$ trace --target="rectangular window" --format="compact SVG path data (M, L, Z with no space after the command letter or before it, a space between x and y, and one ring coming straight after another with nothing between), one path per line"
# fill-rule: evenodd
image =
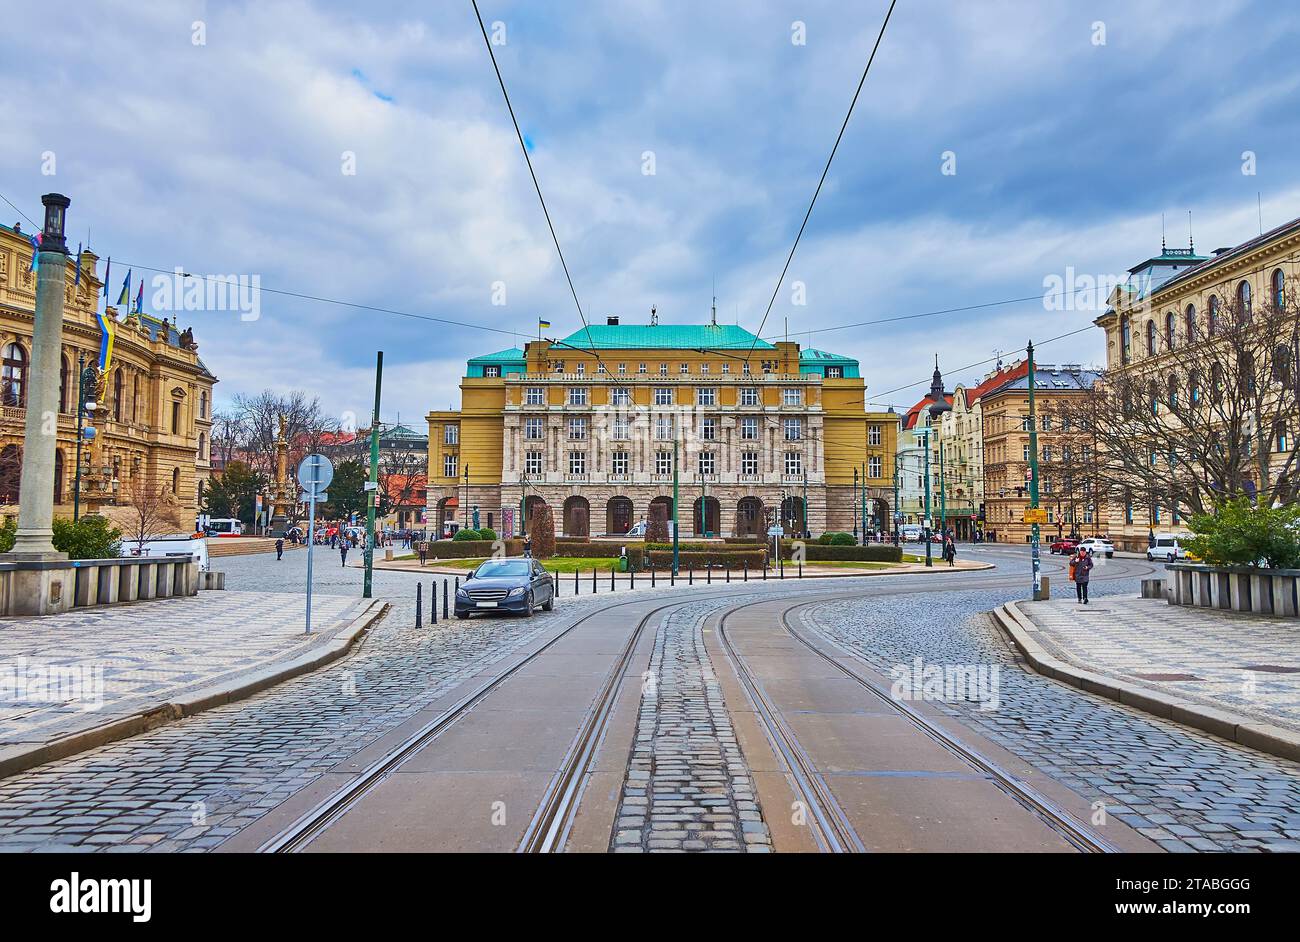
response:
M611 390L611 396L610 401L612 405L619 406L627 406L631 404L631 389L627 387L613 387Z
M655 431L654 436L656 440L665 441L669 441L673 439L673 435L674 425L672 416L659 416L655 418Z
M498 365L485 365L483 376L489 378L496 378L501 376L501 367Z
M568 391L567 405L576 406L585 406L589 404L589 389L586 387L570 387Z
M1025 463L1030 461L1030 449L1028 444L1022 445L1022 459Z
M535 441L541 441L544 437L544 424L542 418L529 418L525 420L524 429L524 436L526 440Z
M530 405L544 405L546 401L544 387L527 387L525 393L525 404Z
M683 362L679 364L679 373L682 375L689 375L689 363Z
M603 375L607 375L607 370L603 361L597 361L597 373Z
M784 406L795 406L802 405L803 401L803 390L798 387L784 387L782 391L782 401Z
M659 363L659 376L668 376L668 363Z
M741 434L740 436L742 440L758 440L758 418L747 417L741 419Z
M747 358L742 365L742 374L748 376L751 372L750 364Z
M730 362L723 362L721 365L721 373L726 374L730 373Z
M576 375L581 376L585 375L585 361L580 361L576 364L575 371Z
M754 451L746 451L741 453L741 473L745 475L758 475L759 458L758 453Z
M568 440L585 440L587 437L587 422L586 418L578 417L571 417L568 421Z
M450 445L454 445L458 444L458 425L446 425L444 428L444 444Z
M868 429L868 444L878 446L882 444L882 430L880 425L871 425Z
M586 452L575 451L569 453L569 474L586 474Z
M713 418L705 418L701 420L700 431L700 436L703 441L717 441L717 420Z
M716 469L715 460L715 454L710 451L701 451L698 455L698 468L700 474L714 474Z
M647 373L647 364L643 362L638 364L638 374L643 375Z
M611 460L611 473L623 475L628 473L629 465L629 453L625 451L617 451L612 453Z
M611 436L613 440L625 441L630 439L630 420L628 416L624 415L616 415L613 420L612 425Z
M673 404L673 391L672 387L654 387L654 405L659 406L667 406Z
M785 458L784 462L786 475L802 475L802 453L795 451L785 452Z
M627 365L624 361L617 364L617 371L619 375L626 375L627 371Z
M552 372L556 374L563 374L565 370L565 361L561 360L552 361Z
M710 366L708 362L704 362L700 364L699 371L701 375L707 375L710 371Z
M542 471L543 453L538 451L528 451L525 457L525 473L531 475L540 475Z
M802 436L803 424L801 419L795 418L787 418L783 420L784 439L787 441L798 441L802 440Z
M872 456L868 458L868 477L878 480L882 475L882 458L878 456Z
M696 404L700 406L717 406L717 387L709 386L703 386L696 389Z
M837 366L827 366L825 369L825 378L843 378L843 367Z
M180 434L180 427L181 403L173 401L172 406L171 429L173 434Z
M655 454L655 473L658 475L668 475L672 473L672 468L673 456L671 451L657 451Z
M756 406L760 404L759 399L759 391L756 387L750 386L744 386L740 388L740 405L745 406Z
M458 477L458 456L454 454L444 454L444 477L450 478L454 478Z

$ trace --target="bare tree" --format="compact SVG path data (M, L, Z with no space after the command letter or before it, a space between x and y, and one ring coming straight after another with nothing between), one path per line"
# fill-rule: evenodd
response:
M132 539L142 545L146 540L175 531L180 525L177 503L169 488L156 482L143 473L130 475L126 483L126 496L129 501L129 532Z
M266 390L255 396L236 395L233 404L233 413L242 432L244 459L255 469L273 480L276 470L276 447L281 417L284 421L290 468L295 467L306 455L318 450L327 436L338 431L339 421L323 412L317 397L308 398L305 392L296 390L282 396Z
M1300 403L1300 313L1294 301L1281 306L1272 302L1246 310L1240 302L1218 304L1206 311L1178 312L1173 323L1136 339L1147 355L1115 371L1085 395L1061 409L1060 418L1072 421L1093 439L1096 457L1088 470L1107 497L1126 505L1164 506L1202 514L1227 497L1245 492L1270 503L1288 503L1297 497L1294 438Z

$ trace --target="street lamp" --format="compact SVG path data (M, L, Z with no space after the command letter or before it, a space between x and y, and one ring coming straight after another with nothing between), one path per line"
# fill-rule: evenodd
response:
M98 407L93 395L98 383L96 367L84 364L84 354L78 354L78 393L76 456L76 469L74 479L74 523L79 519L80 491L82 472L82 441L93 441L96 431L93 425L93 414ZM91 425L83 428L86 417L91 419Z
M465 486L465 493L463 511L464 522L463 527L468 530L469 501L468 497L470 474L470 465L466 463L464 472Z

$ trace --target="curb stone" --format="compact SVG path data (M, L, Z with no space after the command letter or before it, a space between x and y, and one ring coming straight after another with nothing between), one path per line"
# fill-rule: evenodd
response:
M1065 662L1048 654L1036 640L1039 630L1021 610L1016 602L1008 602L989 613L1035 672L1089 692L1105 697L1165 719L1203 731L1277 757L1300 762L1300 734L1244 715L1204 706L1146 687L1103 676Z
M358 611L349 624L330 640L289 660L266 665L248 674L215 683L177 696L165 702L151 704L125 716L45 742L0 747L0 779L113 742L126 739L215 707L245 699L268 688L329 664L345 655L359 637L373 625L389 608L389 602L372 600Z

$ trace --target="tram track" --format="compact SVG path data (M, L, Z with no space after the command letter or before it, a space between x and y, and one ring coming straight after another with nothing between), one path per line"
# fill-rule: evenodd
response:
M606 729L633 656L648 626L659 624L669 611L689 605L733 596L734 590L694 594L663 602L642 615L600 684L558 769L549 782L516 850L522 853L548 853L562 851L582 796L583 780ZM636 598L602 607L583 615L544 643L480 685L360 771L355 776L258 848L263 853L290 853L302 851L420 751L432 744L501 686L578 629L615 608L647 604L648 599ZM824 781L815 771L809 757L763 695L760 687L755 687L755 697L770 718L806 799L826 850L861 853L863 845ZM831 589L816 599L800 599L783 609L783 624L789 611L836 598L961 591L966 581L938 586L879 586L873 581L868 591ZM771 599L744 602L714 613L725 641L725 620L735 612ZM1017 584L1020 580L996 577L969 585L970 589L995 589ZM1130 572L1112 578L1131 578Z

